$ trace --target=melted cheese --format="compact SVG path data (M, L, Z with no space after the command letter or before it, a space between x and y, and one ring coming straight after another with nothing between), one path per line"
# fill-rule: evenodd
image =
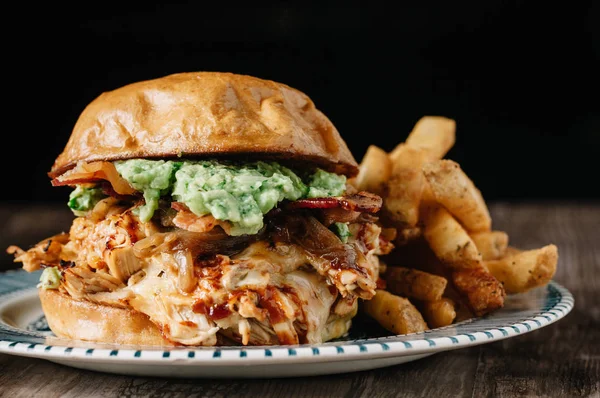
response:
M137 311L147 314L151 320L161 326L164 334L170 339L176 342L187 345L216 345L216 334L219 329L214 322L208 319L206 315L193 312L192 310L195 300L194 296L182 295L176 285L177 278L168 275L169 270L165 269L164 263L160 261L149 261L145 277L138 282L126 288L131 290L136 296L128 302Z
M301 322L306 333L303 343L320 343L332 308L338 293L332 294L324 277L315 272L298 269L306 263L290 248L272 249L266 242L258 242L227 263L222 265L222 277L218 280L202 280L194 292L187 294L182 293L177 285L177 270L166 261L169 254L162 253L147 260L143 276L124 289L131 291L129 303L137 311L147 314L153 322L160 325L166 337L173 341L187 345L215 345L218 329L229 329L234 334L240 335L241 341L246 344L251 341L252 329L257 323L247 321L246 316L264 324L269 319L258 305L256 293L274 287L272 300L278 307L283 319L277 322L271 320L269 324L281 341L300 343L293 322ZM209 315L192 311L199 299L209 306L226 304L234 292L237 296L236 307L239 309L220 319L212 320ZM290 272L281 273L282 269Z
M307 331L306 338L306 342L310 344L322 342L322 335L328 319L331 307L335 300L337 295L332 295L327 285L321 276L313 272L309 272L298 270L285 275L284 284L288 286L294 290L303 304L302 308L304 312L305 323Z

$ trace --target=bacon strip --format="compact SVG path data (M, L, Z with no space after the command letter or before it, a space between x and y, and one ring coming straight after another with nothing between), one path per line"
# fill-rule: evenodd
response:
M116 192L109 181L104 181L101 183L101 187L102 191L105 195L110 196L119 200L134 200L138 198L141 198L141 193L136 191L136 195L122 195Z
M229 221L217 220L214 216L210 215L199 216L190 211L188 207L184 203L178 202L171 202L171 208L177 210L177 214L172 220L175 226L193 232L206 232L211 231L214 227L219 226L229 235L231 231L231 225Z
M173 201L172 203L171 201L171 208L178 211L190 211L189 207L184 203L180 202Z
M137 192L125 179L121 177L113 164L109 162L99 161L90 163L80 162L77 166L51 181L53 186L74 185L88 183L95 183L106 180L110 183L115 192L121 195L132 195Z
M301 199L291 202L290 202L285 206L289 209L324 209L341 208L345 210L358 212L377 213L380 209L382 205L382 198L377 195L363 191L356 194L338 197L313 198Z

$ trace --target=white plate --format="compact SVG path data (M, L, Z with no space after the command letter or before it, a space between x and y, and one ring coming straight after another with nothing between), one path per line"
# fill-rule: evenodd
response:
M487 316L417 334L389 336L371 320L357 318L347 338L322 344L292 346L169 348L116 346L55 338L47 327L35 287L40 273L29 274L20 270L0 274L0 353L40 358L78 368L130 375L180 377L286 377L331 374L372 369L413 361L439 352L488 343L517 336L546 326L562 318L573 308L574 300L569 291L555 282L523 294L508 296L504 308Z

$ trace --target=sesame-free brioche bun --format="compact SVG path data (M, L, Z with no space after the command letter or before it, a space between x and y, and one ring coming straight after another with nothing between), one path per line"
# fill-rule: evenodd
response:
M245 75L215 72L188 72L134 83L102 94L90 103L82 112L63 151L57 158L49 173L50 177L55 178L71 168L79 161L110 161L137 158L197 158L220 157L265 160L280 160L301 165L314 165L339 174L354 176L359 171L356 161L334 125L315 105L307 95L284 84Z
M130 309L120 308L92 302L87 300L78 300L57 290L39 288L38 292L44 314L51 330L57 337L62 338L100 343L136 346L170 346L177 345L165 338L158 327L154 324L146 314ZM357 313L353 312L342 318L329 320L322 334L323 341L328 341L342 336L347 333L351 325L351 320ZM226 339L235 334L228 330L222 330L223 335L217 337L220 345L232 344L236 339Z
M57 290L41 288L39 294L42 308L49 326L53 333L58 337L97 342L108 342L117 344L130 345L165 346L174 344L163 338L157 326L151 322L148 316L137 311L98 304L85 300L79 301L66 294L61 293Z

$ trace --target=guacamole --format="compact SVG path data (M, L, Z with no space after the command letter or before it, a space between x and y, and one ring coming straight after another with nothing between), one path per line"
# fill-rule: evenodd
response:
M347 223L336 222L331 225L330 229L338 236L343 243L347 243L349 237L353 236L352 235L349 230L349 227Z
M319 168L310 178L309 183L309 189L307 195L308 198L328 197L341 195L341 193L345 191L345 185L346 181L345 177L341 178L335 174L327 172Z
M143 222L150 220L158 206L160 197L169 193L174 181L174 175L176 171L182 164L182 162L178 162L159 160L133 159L135 160L120 161L114 163L117 170L122 177L127 180L133 188L143 193L145 204L137 209L138 215Z
M283 200L295 200L303 198L338 196L345 192L346 176L326 172L320 169L313 173L302 178L291 170L277 163L271 162L234 163L211 161L175 161L136 159L114 162L118 173L131 184L133 188L143 193L145 205L139 208L138 213L142 221L149 221L158 206L159 199L164 196L183 203L195 214L200 216L210 214L217 219L231 221L231 235L256 234L263 226L263 216Z
M85 188L81 186L77 186L75 190L70 193L68 205L72 210L75 215L80 216L94 207L98 201L105 197L105 196L100 188Z
M62 278L61 274L57 267L46 267L43 271L40 277L39 283L37 286L38 288L51 289L58 289L60 282Z

